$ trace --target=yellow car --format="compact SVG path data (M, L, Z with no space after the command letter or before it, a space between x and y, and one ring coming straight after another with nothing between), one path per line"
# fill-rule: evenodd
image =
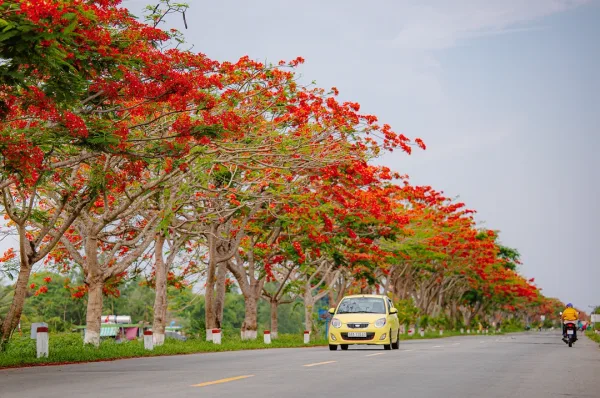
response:
M330 350L337 350L338 345L343 350L347 350L350 344L383 345L386 350L399 349L399 323L396 309L391 301L387 296L379 295L351 295L343 298L337 307L329 309L329 313L333 316L330 323L328 340Z

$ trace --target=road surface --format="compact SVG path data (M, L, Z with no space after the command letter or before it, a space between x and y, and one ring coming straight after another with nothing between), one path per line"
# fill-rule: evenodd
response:
M342 397L346 398L405 397L418 398L439 397L482 398L600 397L600 351L599 346L583 336L571 349L562 342L556 332L531 332L501 336L468 336L429 340L402 341L400 350L385 351L379 348L329 352L327 348L278 349L133 359L110 362L4 370L0 371L0 398L39 398L98 397L108 398L221 397L233 398L258 397L262 398L281 397Z

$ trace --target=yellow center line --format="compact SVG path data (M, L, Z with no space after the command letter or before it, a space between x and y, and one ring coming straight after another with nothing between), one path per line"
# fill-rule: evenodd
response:
M328 361L324 362L322 362L316 363L302 365L305 367L309 367L323 365L338 362L336 361Z
M372 353L374 354L369 354L365 356L367 357L376 356L380 355L384 355L384 353Z
M203 387L211 385L224 383L248 378L255 376L253 375L242 375L244 376L240 376L228 378L212 381L202 383L198 384L192 385L192 387Z

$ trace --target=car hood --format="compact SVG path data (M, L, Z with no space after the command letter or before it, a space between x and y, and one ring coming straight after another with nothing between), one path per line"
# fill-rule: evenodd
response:
M372 324L378 319L386 317L386 314L378 314L356 313L351 314L337 314L333 317L340 320L343 324L352 323L367 323Z

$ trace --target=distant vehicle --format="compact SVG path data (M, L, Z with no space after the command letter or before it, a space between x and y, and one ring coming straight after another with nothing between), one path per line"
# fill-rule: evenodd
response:
M563 341L571 347L576 340L577 342L577 337L576 332L577 328L575 322L576 321L564 321L565 324L566 334L563 338Z
M387 296L379 295L351 295L343 298L337 308L330 308L329 313L333 316L329 328L329 350L335 351L339 345L342 350L347 350L350 344L373 345L383 345L385 350L399 349L399 322L396 309L391 301Z

